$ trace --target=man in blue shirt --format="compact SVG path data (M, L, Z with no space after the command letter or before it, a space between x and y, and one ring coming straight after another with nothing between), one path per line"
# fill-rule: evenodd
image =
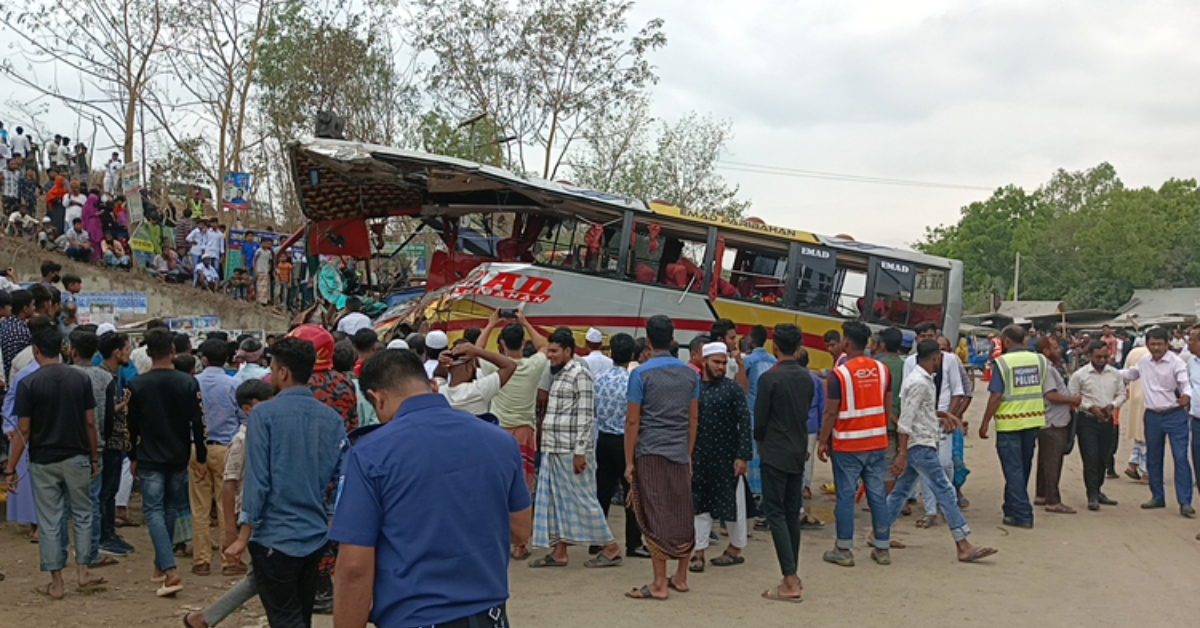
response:
M271 347L271 382L277 397L254 407L246 432L246 461L239 537L223 552L230 557L239 557L248 545L259 594L271 627L310 627L318 579L318 568L326 546L327 527L333 506L326 497L339 469L340 445L346 434L339 413L316 400L307 385L317 358L312 343L295 338L284 338Z
M345 459L336 514L329 536L340 544L335 584L334 623L340 628L364 628L369 621L378 626L396 627L457 625L488 628L507 625L508 559L510 545L524 545L532 532L531 504L518 445L506 432L465 412L453 410L443 396L432 392L421 360L409 350L376 351L363 366L359 382L384 424L357 439Z
M214 497L219 498L228 447L244 420L236 401L236 390L238 382L224 371L223 367L228 358L228 345L219 339L208 339L201 345L200 350L205 368L196 378L202 392L205 421L207 428L207 474L203 480L195 480L190 483L190 506L193 522L208 522ZM212 555L211 534L208 525L199 525L194 528L193 574L209 575ZM246 574L246 567L239 561L233 561L221 555L223 576L234 576ZM218 530L225 530L224 509L218 509Z
M695 534L691 485L691 462L697 434L700 379L693 369L668 354L673 343L674 327L672 321L664 315L653 315L646 322L647 339L654 352L653 356L631 374L627 394L628 407L625 435L626 479L632 486L632 499L644 540L652 555L654 579L652 583L626 593L627 597L640 600L667 599L671 588L683 594L690 590L687 584L688 562L694 546ZM673 578L667 577L668 560L679 561Z

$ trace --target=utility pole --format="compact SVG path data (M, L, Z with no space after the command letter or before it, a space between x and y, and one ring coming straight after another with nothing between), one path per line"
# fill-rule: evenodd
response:
M1013 298L1014 302L1019 301L1019 290L1020 268L1021 255L1018 251L1016 255L1014 277L1014 293Z

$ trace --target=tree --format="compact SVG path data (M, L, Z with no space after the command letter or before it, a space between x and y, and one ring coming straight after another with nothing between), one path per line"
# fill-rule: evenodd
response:
M674 124L659 123L655 139L648 140L650 120L646 115L645 104L635 102L620 115L601 118L600 122L586 138L589 149L583 158L571 165L576 183L598 190L646 200L660 200L674 206L740 218L750 206L750 202L737 199L739 188L728 184L714 169L733 133L729 121L719 121L689 113Z
M132 161L137 117L140 106L152 87L152 79L159 70L166 32L164 10L159 0L75 0L71 2L42 1L27 4L24 10L6 10L0 20L19 41L19 48L15 55L5 59L0 69L23 88L61 102L82 117L106 120L102 127L111 142L122 147L125 161Z
M406 22L410 41L419 53L429 54L434 61L421 72L438 113L449 120L466 120L485 114L504 136L509 167L527 172L526 149L536 150L541 158L540 176L553 179L573 144L594 119L615 104L634 98L657 79L646 55L667 43L660 18L652 20L630 37L626 18L633 2L614 0L416 0L412 17Z
M1136 288L1164 288L1200 285L1200 255L1194 244L1200 236L1200 193L1194 180L1168 180L1158 189L1126 189L1111 165L1103 163L1094 168L1078 172L1056 171L1050 181L1031 194L1012 185L998 190L990 199L964 207L958 224L929 229L917 248L930 253L964 261L966 299L988 292L1008 296L1016 253L1021 253L1021 299L1060 300L1070 309L1093 308L1115 309L1125 303Z
M278 177L272 184L279 193L285 220L295 221L299 215L285 152L286 146L297 138L311 134L318 110L332 111L345 118L347 138L385 145L413 145L417 116L417 92L411 81L411 72L398 66L393 42L387 32L391 20L388 5L367 3L367 10L351 14L337 2L329 6L308 4L300 0L282 0L272 15L260 49L256 68L257 104L261 118L260 134L273 148L265 152L272 161L269 169Z
M214 189L221 189L225 173L243 171L242 153L247 144L248 120L253 105L252 94L259 51L267 30L269 18L281 0L180 0L168 9L169 20L177 32L166 48L166 74L170 76L171 90L161 90L161 94L174 93L174 98L152 96L150 110L176 148L185 144L193 150L176 151L175 156L196 160L191 166L200 171ZM206 136L215 137L215 146L208 142L190 143L181 133L187 127L203 129Z

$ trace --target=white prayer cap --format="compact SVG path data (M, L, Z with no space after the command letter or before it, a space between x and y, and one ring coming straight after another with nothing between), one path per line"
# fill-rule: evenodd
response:
M444 331L436 330L428 333L425 340L426 347L435 350L442 350L448 348L448 338Z
M702 357L705 358L719 354L728 355L728 346L723 342L712 342L703 345L702 352Z
M594 343L598 343L602 342L603 338L602 334L599 330L594 328L590 328L587 332L585 338L587 342Z
M116 333L116 330L115 326L109 323L103 323L98 326L96 332L97 337L101 337L108 333Z
M408 343L403 339L397 338L390 341L386 347L386 349L391 350L406 350L410 349Z

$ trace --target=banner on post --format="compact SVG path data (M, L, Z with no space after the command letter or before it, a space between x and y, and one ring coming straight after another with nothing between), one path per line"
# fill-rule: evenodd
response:
M223 182L222 205L225 210L247 211L248 207L246 197L249 191L250 179L247 173L230 172L225 174Z
M122 169L122 191L126 199L126 207L129 212L130 224L136 224L144 219L144 208L141 193L142 186L140 166L139 162L135 161L124 165Z

